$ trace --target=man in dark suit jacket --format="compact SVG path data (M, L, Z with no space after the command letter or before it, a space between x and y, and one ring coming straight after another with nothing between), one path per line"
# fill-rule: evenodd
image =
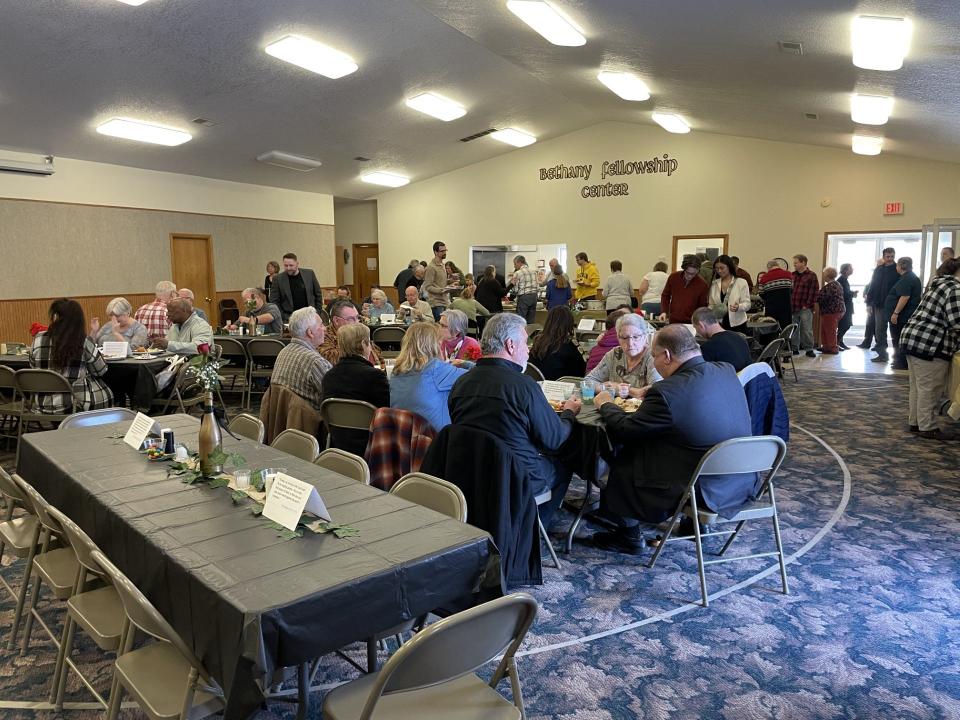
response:
M283 256L283 264L284 272L276 275L270 289L270 302L276 305L280 308L283 321L287 322L292 312L303 307L314 307L319 313L323 308L322 292L315 274L313 270L299 267L297 256L293 253L288 253Z
M658 523L672 516L702 456L714 445L730 438L752 436L751 419L745 396L738 377L728 364L705 361L695 340L685 327L671 324L658 332L651 349L655 367L664 379L651 385L636 413L627 414L613 403L609 393L599 393L594 399L612 440L622 446L613 464L603 499L606 508L624 518L624 524L615 532L594 534L594 541L597 546L638 555L644 547L638 521ZM756 474L726 476L714 476L698 481L700 505L725 516L732 515L750 499L756 490Z

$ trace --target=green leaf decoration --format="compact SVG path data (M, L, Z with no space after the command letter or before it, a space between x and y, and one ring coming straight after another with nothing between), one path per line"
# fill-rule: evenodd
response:
M332 522L319 522L312 525L316 532L323 533L328 532L332 532L337 538L352 537L359 535L359 530L349 525L344 525Z
M248 497L246 493L242 491L236 490L231 493L231 499L234 504L239 504L243 502Z
M228 457L230 462L235 468L239 468L244 465L246 465L246 460L243 456L238 453L231 453Z
M230 482L230 478L227 476L218 476L208 481L208 486L215 489L228 486Z
M252 513L256 516L261 515L264 507L262 504L254 502L252 506Z
M193 484L202 478L202 474L198 471L185 471L182 475L182 482L186 484Z
M203 356L199 355L193 355L188 362L188 366L194 367L198 367L202 365L204 361Z
M264 470L260 469L252 472L250 481L252 486L259 492L263 492L265 489Z
M229 456L219 446L209 453L208 458L209 462L215 465L219 465L221 466L225 464Z

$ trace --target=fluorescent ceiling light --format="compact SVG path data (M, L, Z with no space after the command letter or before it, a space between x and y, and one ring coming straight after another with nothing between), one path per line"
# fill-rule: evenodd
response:
M560 11L548 3L538 0L508 0L507 8L552 44L563 46L581 46L585 44L586 40L580 29Z
M296 35L288 35L265 47L265 51L272 56L335 80L357 70L358 66L350 56L311 39Z
M652 112L652 119L667 131L673 133L682 134L689 133L691 129L689 125L681 116L675 114L656 112Z
M523 147L535 143L537 138L525 132L512 128L508 128L503 130L499 130L490 134L490 137L504 143L519 147Z
M902 67L904 58L909 49L912 27L910 21L904 18L861 15L854 19L852 29L853 64L859 68L887 71L897 70Z
M391 187L400 187L406 185L410 182L409 178L399 175L387 172L378 171L365 174L360 178L363 182Z
M443 96L430 92L417 95L406 100L406 105L411 108L444 121L451 121L466 115L466 109L461 105Z
M633 101L644 101L650 98L649 89L643 81L632 73L603 71L599 73L597 79L624 100Z
M852 149L854 153L862 155L878 155L881 151L883 143L883 138L870 136L854 135L852 142Z
M113 118L98 126L96 130L100 134L132 140L169 146L176 146L187 142L192 139L192 134L183 131L127 118Z
M131 6L139 6L143 4L149 0L120 0L118 1Z
M851 117L853 122L871 125L882 125L887 123L893 106L894 98L858 94L854 94L851 99Z
M322 165L321 161L281 151L268 151L256 157L257 161L301 172L308 172L317 169Z

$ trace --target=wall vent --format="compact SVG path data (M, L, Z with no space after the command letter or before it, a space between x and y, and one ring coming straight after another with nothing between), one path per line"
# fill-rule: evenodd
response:
M357 156L353 158L355 161L362 162L369 162L370 160L369 158L362 156Z
M818 113L806 112L805 114L804 112L804 117L809 120L820 120L819 115Z
M802 43L798 41L784 41L780 40L778 44L780 51L783 53L795 55L802 55L803 53Z
M218 124L217 123L205 118L199 117L192 120L191 122L195 124L201 125L207 127L212 127Z
M495 128L490 128L474 134L460 139L461 142L468 142L490 134L497 131Z

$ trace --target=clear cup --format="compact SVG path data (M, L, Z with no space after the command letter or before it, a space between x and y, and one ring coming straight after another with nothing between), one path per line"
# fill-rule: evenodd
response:
M620 383L617 388L618 394L620 398L625 399L629 397L630 385L627 383Z
M592 403L595 395L595 387L593 381L587 380L581 381L581 396L584 403Z
M286 468L268 468L263 470L263 473L266 497L269 497L272 486L277 474L286 472Z
M238 469L233 472L235 488L242 491L248 489L250 485L251 470L247 469Z

